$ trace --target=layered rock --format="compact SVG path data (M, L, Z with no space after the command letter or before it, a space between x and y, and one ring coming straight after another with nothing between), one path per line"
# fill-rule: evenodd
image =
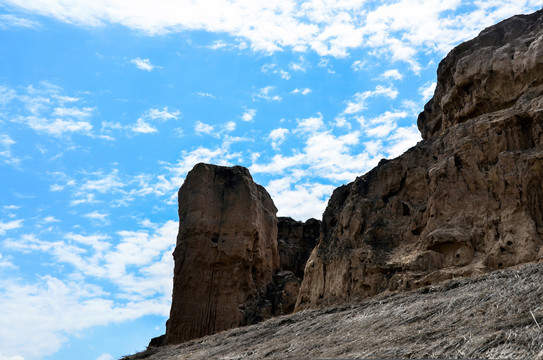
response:
M439 65L438 82L434 96L419 117L418 124L424 140L396 159L381 162L379 166L353 182L335 190L323 215L322 234L306 265L305 275L297 302L297 310L363 298L388 290L409 289L450 278L485 272L522 263L542 259L543 236L543 11L527 16L516 16L483 31L478 37L455 48Z
M279 255L277 247L277 226L276 209L271 198L264 188L254 182L247 169L239 166L224 167L198 163L188 174L179 191L179 232L174 253L175 264L172 303L170 317L167 323L165 344L173 344L253 322L266 316L266 311L271 312L271 304L268 310L261 305L274 276L279 269Z

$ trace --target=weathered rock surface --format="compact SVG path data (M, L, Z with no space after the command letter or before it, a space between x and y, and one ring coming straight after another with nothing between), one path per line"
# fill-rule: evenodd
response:
M319 242L309 258L297 303L298 310L326 304L336 304L390 290L410 289L451 278L486 272L542 258L543 230L543 11L527 16L516 16L483 31L478 37L455 48L439 65L437 86L434 96L419 117L418 124L424 139L397 159L381 162L379 166L353 182L334 191L323 217L322 232Z
M268 285L273 282L274 275L279 269L279 255L277 247L277 226L276 209L271 198L264 188L254 183L247 169L239 166L231 168L198 163L189 173L179 191L179 232L174 256L175 262L173 295L170 318L167 322L165 344L174 344L250 323L266 316L266 311L271 314L271 305L262 306Z
M277 237L280 260L280 269L293 272L300 280L303 276L306 262L311 252L315 246L320 234L320 229L321 221L314 219L308 219L305 223L288 217L278 217L278 233Z

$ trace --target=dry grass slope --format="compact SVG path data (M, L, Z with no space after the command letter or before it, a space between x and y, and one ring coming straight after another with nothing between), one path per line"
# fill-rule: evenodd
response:
M409 292L381 295L370 300L333 308L301 312L291 315L274 318L259 324L231 330L178 345L149 349L143 352L123 358L123 360L225 359L333 359L388 358L449 359L454 358L485 359L543 359L543 264L529 264L499 271L478 277L457 279Z

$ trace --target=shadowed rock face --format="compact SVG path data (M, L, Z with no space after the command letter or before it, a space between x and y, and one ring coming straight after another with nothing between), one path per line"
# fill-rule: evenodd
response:
M172 304L170 318L167 324L165 344L174 344L250 323L252 318L260 318L253 312L262 310L256 304L260 303L265 295L268 284L272 283L274 274L279 270L279 258L277 246L277 226L276 209L271 198L264 188L254 183L247 169L237 166L231 168L198 163L189 173L179 191L179 232L174 256L175 264Z
M307 263L304 278L297 302L298 310L326 304L336 304L390 290L409 289L455 277L476 274L535 260L542 258L543 227L543 11L531 15L514 17L483 31L479 37L458 46L440 63L435 94L417 120L424 140L396 159L381 162L376 168L347 185L335 190L324 213L321 236Z
M282 270L287 270L293 272L299 279L303 278L304 271L306 262L311 252L315 246L320 234L320 226L321 222L315 219L308 219L305 223L288 217L278 217L278 247L280 259L280 266Z

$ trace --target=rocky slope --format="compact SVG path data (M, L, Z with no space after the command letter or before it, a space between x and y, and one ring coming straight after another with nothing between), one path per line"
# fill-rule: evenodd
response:
M483 273L506 267L541 259L543 234L543 10L531 15L513 17L485 30L476 38L453 49L439 65L437 87L433 98L419 116L418 123L424 140L396 159L381 162L379 166L347 185L335 190L323 216L322 235L307 264L297 304L297 310L342 303L375 295L386 290L407 290L456 277Z
M122 360L200 360L215 359L219 360L250 359L408 359L543 359L543 309L541 302L543 295L543 264L529 264L518 268L498 271L478 277L457 279L411 291L392 294L381 294L370 300L317 310L306 310L292 315L277 317L255 325L234 329L178 345L152 348Z

